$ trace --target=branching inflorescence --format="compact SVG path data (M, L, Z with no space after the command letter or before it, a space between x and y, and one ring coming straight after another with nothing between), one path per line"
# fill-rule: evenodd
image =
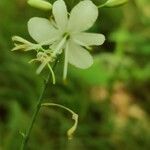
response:
M36 50L37 54L36 58L30 62L37 61L41 62L41 66L37 69L37 73L41 72L45 66L49 66L48 67L52 73L50 64L63 52L65 56L64 63L63 79L66 79L67 75L68 63L69 63L79 68L85 69L89 67L93 64L93 58L87 50L90 46L97 45L101 45L105 42L105 38L103 34L95 33L89 33L85 31L92 27L96 20L98 16L98 9L96 5L92 1L88 0L82 1L75 6L69 14L67 10L67 6L63 0L57 0L52 7L52 15L49 20L45 18L35 17L31 18L28 22L28 29L30 36L38 43L36 44L32 43L17 36L15 36L12 38L15 43L15 48L12 50L19 50L21 49L25 51ZM43 46L48 46L47 50ZM55 83L54 78L52 83Z
M58 56L64 52L64 60L63 79L65 80L67 76L68 65L69 63L73 65L78 68L85 69L90 67L93 63L93 59L88 50L91 49L91 46L98 46L103 44L105 40L105 35L98 33L93 33L85 32L93 26L98 17L98 8L105 7L112 7L124 4L128 0L109 0L105 3L97 7L91 0L84 0L80 2L75 6L73 8L70 13L67 10L67 6L63 0L58 0L53 3L53 5L47 1L41 0L28 0L28 4L34 7L47 11L53 11L49 19L39 17L35 17L31 18L28 22L28 31L30 35L35 41L35 43L26 40L21 37L17 36L13 36L12 39L15 46L11 51L21 50L26 52L31 51L36 51L36 57L29 61L30 63L35 62L40 62L40 65L35 73L40 74L45 67L49 69L52 76L53 84L57 81L55 79L55 75L51 64L56 61ZM34 123L36 119L37 115L39 111L41 106L53 106L60 107L68 111L72 114L72 119L74 119L75 123L72 128L68 130L68 134L69 138L72 138L72 135L76 129L78 121L78 115L68 108L58 104L48 103L42 104L43 99L43 95L49 80L49 78L46 82L39 98L38 104L30 124L29 128L24 136L23 144L22 145L22 149L24 149L27 142Z

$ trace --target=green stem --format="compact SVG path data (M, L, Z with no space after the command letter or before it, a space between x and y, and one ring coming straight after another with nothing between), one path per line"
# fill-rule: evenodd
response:
M41 106L43 99L44 94L46 90L47 86L49 83L49 81L51 73L50 72L47 78L44 83L41 93L38 99L37 105L35 109L34 113L31 120L31 123L30 123L25 135L24 135L21 147L21 150L25 150L30 136L32 130L38 114L41 107ZM53 69L54 69L57 63L57 59L53 67Z

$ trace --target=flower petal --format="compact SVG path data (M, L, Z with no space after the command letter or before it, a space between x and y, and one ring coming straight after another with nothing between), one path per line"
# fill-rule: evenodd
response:
M78 40L81 44L81 46L82 46L86 45L87 46L98 45L102 45L103 44L105 40L105 36L103 34L91 33L81 33L73 35L73 37L71 37L75 40L74 41L78 43ZM83 45L82 44L83 42Z
M63 0L57 0L53 5L53 14L57 25L59 29L64 30L66 27L68 20L68 15L66 14L68 14L66 6Z
M90 67L93 63L93 59L89 52L85 49L82 47L71 41L70 40L68 47L69 51L68 49L68 59L69 63L79 68L85 69Z
M88 29L93 25L96 20L98 16L98 9L96 5L90 0L86 0L79 2L72 10L70 16L70 18L68 24L68 30L71 31L84 31Z
M58 35L58 31L56 30L48 19L36 17L31 18L28 22L28 30L30 35L33 39L39 43L54 39L54 42L56 38L57 40Z

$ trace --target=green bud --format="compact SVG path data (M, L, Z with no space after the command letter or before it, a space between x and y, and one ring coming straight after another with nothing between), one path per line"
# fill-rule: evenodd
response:
M106 7L114 7L119 6L124 4L129 0L109 0L103 5Z
M44 0L28 0L28 4L33 7L43 10L47 11L51 10L52 6L51 3L48 2Z

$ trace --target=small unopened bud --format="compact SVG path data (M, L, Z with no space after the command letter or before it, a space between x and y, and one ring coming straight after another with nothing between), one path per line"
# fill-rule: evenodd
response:
M129 1L127 0L109 0L103 5L106 7L114 7L122 5L126 3L127 2Z
M44 0L28 0L28 4L33 7L43 10L48 11L52 9L52 7L51 3L48 2Z

